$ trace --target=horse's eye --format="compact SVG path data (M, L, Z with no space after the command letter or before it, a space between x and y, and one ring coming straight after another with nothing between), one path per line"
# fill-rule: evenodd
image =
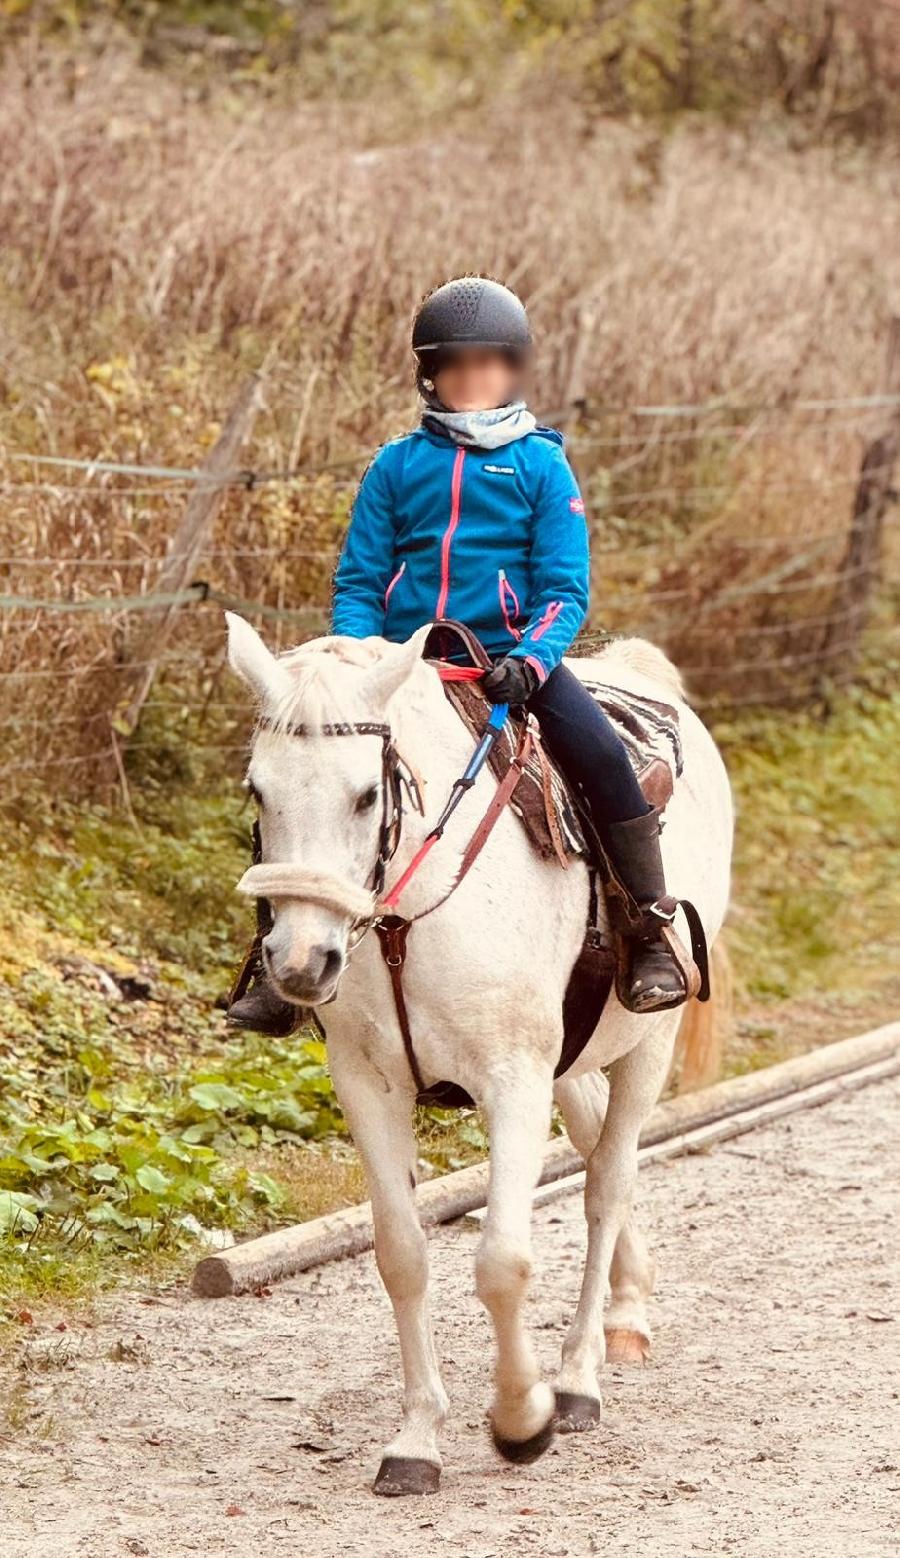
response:
M263 802L261 794L253 782L248 779L245 782L245 787L250 797L254 802L258 808L262 808Z
M357 798L355 805L355 810L357 814L363 814L371 809L377 802L379 791L377 785L371 785L361 792Z

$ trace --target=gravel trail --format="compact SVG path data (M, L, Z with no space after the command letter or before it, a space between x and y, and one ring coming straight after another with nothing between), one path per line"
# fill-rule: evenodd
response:
M398 1420L399 1370L392 1317L370 1255L308 1272L263 1296L203 1302L183 1292L117 1296L100 1306L94 1325L33 1337L14 1380L22 1426L0 1439L5 1471L0 1547L3 1558L181 1558L193 1554L311 1558L586 1558L593 1554L680 1558L698 1553L753 1558L885 1558L900 1551L900 1308L896 1284L900 1195L900 1080L895 1077L693 1157L648 1166L640 1175L639 1208L659 1262L653 1360L646 1368L605 1370L605 1420L593 1434L563 1437L532 1468L514 1469L496 1459L484 1429L491 1357L490 1327L473 1294L474 1229L464 1222L439 1231L430 1242L437 1338L452 1406L441 1492L423 1500L379 1500L368 1491L383 1446ZM537 1210L533 1322L545 1369L552 1374L579 1278L584 1237L580 1197L572 1196Z

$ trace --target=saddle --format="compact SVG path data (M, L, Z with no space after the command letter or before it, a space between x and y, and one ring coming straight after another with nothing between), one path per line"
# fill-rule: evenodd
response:
M578 1058L597 1026L615 981L622 936L627 935L634 911L631 899L618 879L594 829L585 802L543 746L534 716L512 716L488 758L498 783L503 781L517 753L523 720L529 722L532 752L508 803L521 822L534 849L544 859L555 856L565 870L578 855L588 859L590 890L584 941L572 970L563 1003L563 1043L554 1075L560 1078ZM602 684L585 683L621 736L647 803L663 813L683 765L678 712L673 706ZM425 644L425 657L438 669L449 701L475 738L481 734L490 705L471 672L488 669L492 662L477 637L462 624L445 619L434 627ZM469 1094L455 1083L441 1082L419 1093L418 1102L450 1108L473 1105ZM702 931L689 917L694 955L701 969L700 999L709 996ZM467 668L445 658L462 646L470 663ZM609 918L604 919L599 909L605 897Z

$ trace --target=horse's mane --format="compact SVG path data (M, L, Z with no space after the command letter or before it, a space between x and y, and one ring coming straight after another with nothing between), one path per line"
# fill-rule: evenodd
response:
M358 718L365 713L357 696L361 681L360 672L370 669L381 657L378 640L330 636L317 638L285 651L278 656L279 665L290 673L290 683L286 691L273 698L264 711L269 728L277 729L300 723L313 728L337 720Z
M311 640L278 655L279 664L291 674L288 689L272 699L265 712L270 729L301 723L312 728L334 720L362 718L368 712L359 697L362 675L382 659L383 641L377 638L355 639L342 636L326 636ZM631 672L650 679L680 700L686 700L685 688L678 669L658 647L644 639L631 638L612 641L595 658L602 666L603 677L615 685L617 672Z

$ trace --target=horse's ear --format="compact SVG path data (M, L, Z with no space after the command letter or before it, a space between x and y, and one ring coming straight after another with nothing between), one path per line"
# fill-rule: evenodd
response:
M278 694L282 687L285 674L284 669L253 627L242 617L230 611L225 613L228 629L228 659L232 670L262 699Z
M429 622L416 631L409 640L402 644L389 646L366 678L366 691L375 703L385 706L411 674L417 662L421 660L425 642L431 629Z

